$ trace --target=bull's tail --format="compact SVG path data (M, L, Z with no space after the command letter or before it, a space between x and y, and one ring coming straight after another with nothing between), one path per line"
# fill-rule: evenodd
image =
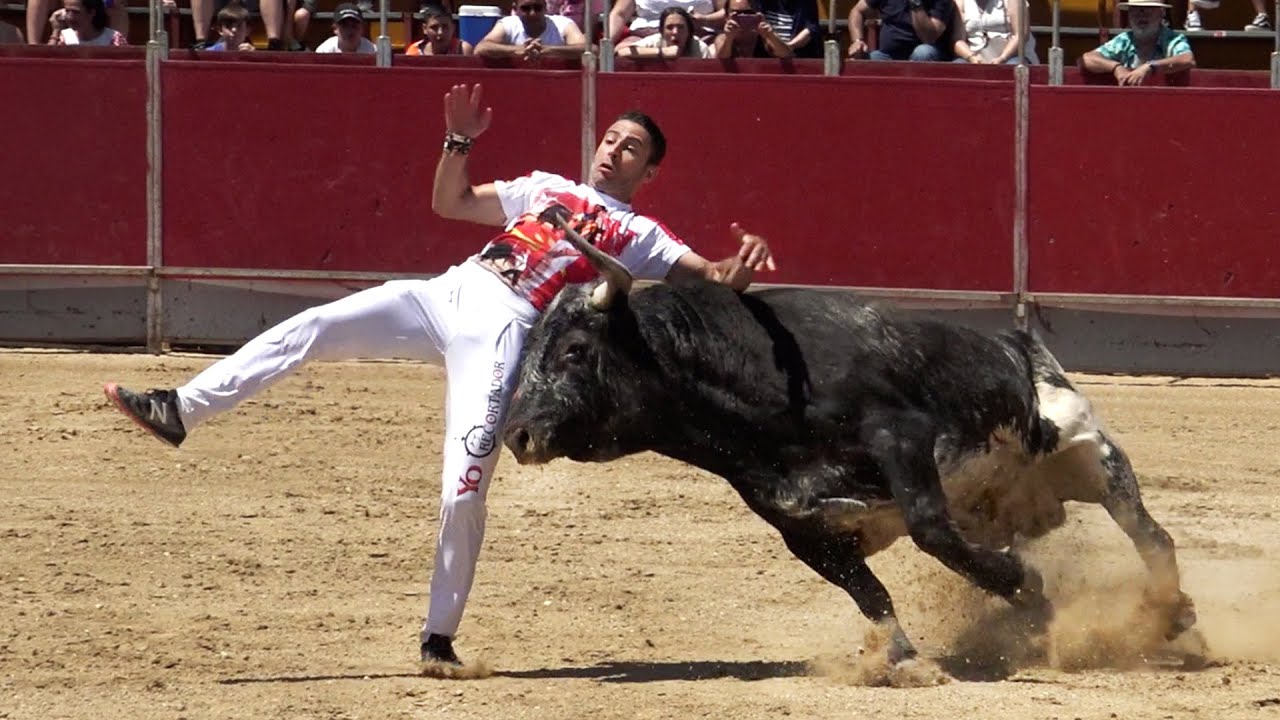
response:
M1035 331L1014 330L1003 333L1006 342L1016 348L1024 361L1029 383L1029 395L1031 399L1027 421L1026 447L1032 454L1040 454L1055 448L1058 442L1059 427L1041 414L1039 386L1046 385L1076 392L1074 387L1066 376L1065 371Z

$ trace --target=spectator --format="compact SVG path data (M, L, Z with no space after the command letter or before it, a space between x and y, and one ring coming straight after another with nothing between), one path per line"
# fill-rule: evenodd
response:
M868 57L872 60L941 61L952 58L952 24L955 18L955 4L953 0L858 0L851 10L848 21L850 36L849 57ZM869 52L864 39L865 27L868 11L878 12L881 18L878 48Z
M193 47L197 49L205 49L209 44L208 33L214 14L231 2L241 2L250 13L261 15L267 40L267 50L282 50L286 48L281 40L285 8L285 0L190 0L195 40Z
M1039 62L1035 49L1035 37L1023 31L1024 0L954 0L957 12L956 21L952 23L955 61L979 64L1017 64L1019 60L1019 46L1025 42L1025 56L1027 64L1035 64Z
M55 11L56 18L48 17L49 0L28 0L26 11L27 42L32 45L45 43L44 29L48 23L55 23L54 34L67 26L63 21L60 28L56 26L64 14L62 9ZM106 0L105 4L110 20L110 27L127 37L129 26L127 0ZM166 8L172 6L173 0L165 0Z
M1129 29L1113 38L1097 49L1087 52L1082 58L1083 68L1087 71L1102 74L1112 74L1121 86L1140 85L1152 73L1171 73L1191 70L1195 65L1195 58L1185 36L1170 29L1163 23L1166 10L1171 6L1159 0L1131 0L1118 4L1119 9L1127 9Z
M818 17L818 7L817 0L760 0L760 7L765 22L769 25L780 40L790 48L795 56L816 58L822 56L822 35Z
M18 27L6 22L0 21L0 44L25 44L25 39L21 31Z
M1198 10L1217 9L1220 5L1220 0L1189 0L1184 28L1189 31L1203 30L1202 21ZM1266 9L1264 0L1250 0L1255 13L1254 19L1248 24L1244 26L1244 31L1269 31L1273 28Z
M729 0L727 6L727 16L723 32L714 39L715 57L725 59L732 57L790 57L793 53L790 47L780 39L771 26L766 22L754 0Z
M63 8L61 13L55 13L53 17L54 31L48 44L58 46L82 45L87 46L123 46L128 44L125 35L108 26L108 14L103 0L63 0Z
M554 57L578 57L584 52L586 45L585 37L576 24L567 17L546 15L546 0L517 0L514 10L517 14L503 17L476 46L474 54L486 57L504 57L521 59L526 62L534 62L544 55Z
M715 30L725 18L725 0L616 0L608 19L608 33L617 48L637 41L660 32L659 20L662 10L670 6L681 7L689 13L697 26L697 34L702 35Z
M206 49L210 51L255 51L254 47L248 38L248 24L249 12L237 1L233 1L219 11L216 18L220 36L220 40Z
M547 14L552 15L560 15L570 18L584 33L586 32L585 17L586 8L589 1L593 15L598 20L604 11L604 0L547 0ZM598 38L600 31L600 25L598 21L594 28L595 33Z
M426 5L420 12L423 38L409 45L406 49L406 55L472 55L474 51L473 46L457 37L453 17L438 5Z
M282 26L283 44L289 50L303 51L307 49L303 41L309 29L311 19L315 16L317 9L316 0L285 0L285 9L286 19Z
M669 58L686 57L708 59L715 57L713 50L694 34L694 21L686 10L677 6L672 6L663 10L660 16L660 33L647 36L639 41L616 48L615 53L621 57L656 58Z
M328 38L317 47L315 52L324 54L355 53L364 53L371 54L376 52L376 46L364 36L365 27L364 18L358 6L350 2L345 2L338 5L334 12L333 29L334 35Z

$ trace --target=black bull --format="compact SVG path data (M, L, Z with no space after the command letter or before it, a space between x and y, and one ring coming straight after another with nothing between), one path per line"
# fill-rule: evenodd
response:
M836 293L779 288L744 294L710 283L686 286L659 285L611 296L581 285L565 289L529 334L503 440L521 463L543 463L558 457L598 463L641 451L654 451L726 478L751 509L777 530L796 557L851 596L865 616L890 630L889 660L895 663L914 657L916 651L898 624L889 594L865 561L904 534L950 569L1022 609L1039 629L1053 616L1038 573L1009 548L1017 537L1037 537L1064 523L1064 500L1099 503L1132 540L1150 572L1147 594L1167 638L1177 637L1195 623L1193 603L1181 590L1173 540L1146 511L1126 453L1104 433L1088 402L1037 338L1017 330L990 336L954 324L910 317Z

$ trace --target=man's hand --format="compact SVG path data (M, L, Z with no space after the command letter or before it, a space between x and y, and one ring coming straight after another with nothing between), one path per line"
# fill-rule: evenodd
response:
M481 108L482 89L480 83L470 87L466 85L454 85L444 97L445 118L447 130L471 138L476 138L489 128L492 118L492 108L488 107Z
M1141 85L1152 70L1150 63L1144 63L1128 72L1122 77L1117 78L1120 85L1125 86L1134 86Z
M733 223L730 228L731 232L741 243L738 254L712 264L708 279L728 286L738 291L744 291L750 284L757 270L775 270L776 266L766 240L762 237L746 232L738 223Z
M532 62L536 61L540 58L543 51L543 47L540 41L534 37L525 41L520 53L519 53L523 60L527 62Z
M847 53L848 57L853 58L861 58L867 56L868 50L865 40L859 39L850 43Z

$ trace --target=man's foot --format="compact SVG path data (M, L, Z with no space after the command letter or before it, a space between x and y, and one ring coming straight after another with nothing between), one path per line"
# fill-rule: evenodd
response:
M1244 27L1244 31L1270 31L1272 27L1270 20L1267 14L1263 13L1259 13L1255 17L1249 24Z
M175 390L149 390L144 393L136 393L112 383L106 383L103 391L120 412L130 418L133 422L159 439L177 448L185 440L186 432L181 420L177 402L177 396Z
M427 639L421 646L421 661L426 662L433 662L460 667L462 663L453 649L451 637L437 634L430 634Z

